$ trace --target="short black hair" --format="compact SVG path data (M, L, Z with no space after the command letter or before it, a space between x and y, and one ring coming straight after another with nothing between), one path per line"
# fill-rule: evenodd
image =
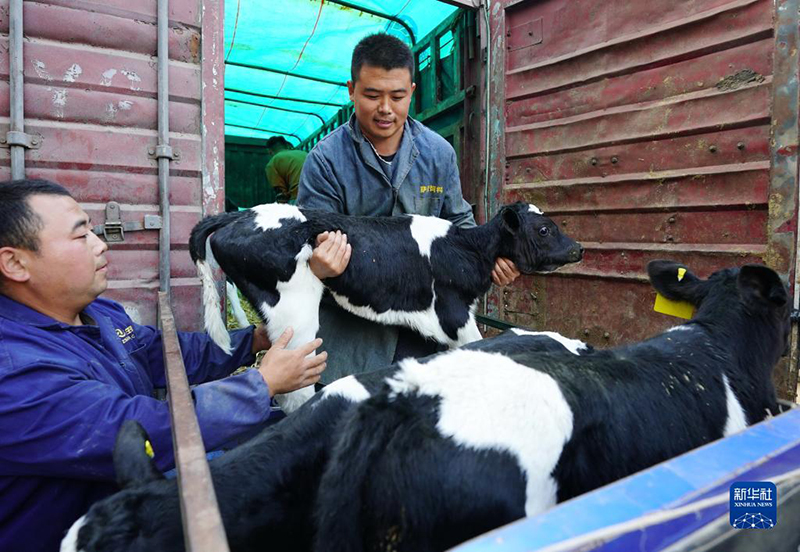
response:
M354 48L351 64L351 79L354 84L357 80L361 69L363 65L382 68L388 71L400 68L407 68L410 73L411 81L414 82L415 70L414 56L407 44L398 38L385 33L379 33L366 36Z
M277 146L285 148L293 148L292 144L285 138L282 136L273 136L268 138L266 142L266 148L273 148Z
M33 195L45 195L72 196L63 186L50 181L41 179L24 179L11 181L0 182L0 247L12 247L29 250L34 252L38 251L40 243L38 234L44 228L44 223L29 205L28 200Z

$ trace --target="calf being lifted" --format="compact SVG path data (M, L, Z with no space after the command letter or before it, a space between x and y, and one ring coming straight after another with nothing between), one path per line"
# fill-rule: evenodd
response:
M414 360L402 361L387 390L354 406L344 418L318 492L316 551L345 552L390 548L395 551L424 552L447 549L467 539L521 517L536 514L560 502L737 431L778 411L771 370L787 346L790 325L786 290L776 273L758 264L720 271L702 281L675 263L656 260L647 266L652 285L667 298L692 302L699 310L690 322L640 343L580 356L457 350L422 365Z
M275 341L288 326L295 330L289 349L313 340L318 330L318 311L324 285L307 266L317 234L338 229L347 235L352 248L352 257L344 273L323 282L341 308L378 323L407 326L427 338L452 347L481 339L473 314L478 300L491 286L491 271L498 257L510 258L522 273L549 271L582 258L582 246L560 232L556 224L533 205L518 203L506 206L487 224L472 228L460 228L443 219L415 215L398 217L355 217L279 204L262 205L242 212L221 214L204 219L192 231L189 250L203 281L206 327L213 340L226 350L230 342L218 308L218 298L206 256L206 241L210 234L211 251L224 272L230 277L265 320L269 338ZM286 411L292 411L313 394L311 387L292 395L294 400L280 402Z

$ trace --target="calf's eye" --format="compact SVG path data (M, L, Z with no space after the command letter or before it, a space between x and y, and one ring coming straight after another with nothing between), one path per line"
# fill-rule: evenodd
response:
M546 227L541 227L538 232L540 236L547 236L549 233L549 228L545 226Z

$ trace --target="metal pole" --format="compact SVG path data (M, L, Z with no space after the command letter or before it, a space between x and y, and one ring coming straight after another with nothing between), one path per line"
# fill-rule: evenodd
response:
M24 87L23 66L23 13L22 0L11 0L9 8L9 50L10 108L10 131L19 135L24 134L24 108L23 93ZM11 175L13 180L25 178L25 147L9 140L10 147Z
M170 210L169 193L169 166L172 153L169 144L169 84L168 79L169 69L168 36L169 21L168 0L158 0L157 59L158 63L158 145L156 152L158 167L159 200L162 219L162 226L159 238L159 284L160 290L165 292L170 300Z
M212 479L188 381L170 303L165 292L159 292L158 297L162 333L163 353L169 401L169 406L179 490L181 515L183 524L185 549L190 552L228 552L229 548L215 493Z

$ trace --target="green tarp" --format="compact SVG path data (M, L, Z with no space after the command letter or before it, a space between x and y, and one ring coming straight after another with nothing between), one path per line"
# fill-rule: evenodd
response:
M315 0L225 0L225 99L225 134L231 136L266 138L273 135L283 135L294 145L315 132L349 100L345 83L349 79L350 61L353 48L360 39L375 32L389 32L410 44L423 37L458 8L433 0L397 0L335 2ZM368 11L392 16L403 23L373 14Z

